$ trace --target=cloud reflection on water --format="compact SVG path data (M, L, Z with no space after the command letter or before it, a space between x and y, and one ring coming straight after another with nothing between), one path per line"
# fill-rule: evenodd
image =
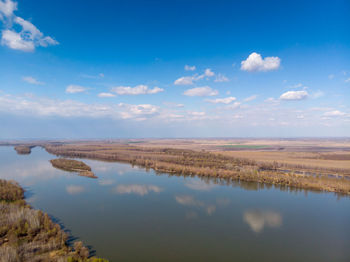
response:
M255 209L256 210L248 210L244 212L243 217L244 222L247 223L254 232L258 233L262 232L265 226L269 227L276 228L280 227L282 224L282 215L279 213L275 211L267 211Z
M215 187L216 185L208 183L210 182L206 182L199 180L191 180L191 181L185 184L185 186L191 189L201 191L209 191Z
M68 185L67 187L66 185L66 190L68 194L74 195L79 194L85 191L85 188L82 186L72 185Z
M112 179L99 179L98 181L99 185L103 186L107 186L112 185L116 182Z
M177 203L181 205L199 208L204 210L208 215L212 215L216 210L216 206L212 204L207 204L201 201L197 200L192 196L186 195L179 195L174 197Z
M128 185L119 185L113 189L114 194L115 193L122 194L136 194L142 196L149 194L150 192L159 193L163 191L163 188L153 185L143 185L135 184L132 184Z

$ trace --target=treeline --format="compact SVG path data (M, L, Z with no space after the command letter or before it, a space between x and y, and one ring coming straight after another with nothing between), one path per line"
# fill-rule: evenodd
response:
M48 152L56 155L69 157L97 159L102 160L127 162L135 165L153 169L159 172L175 173L183 175L194 175L202 177L212 177L246 181L292 186L293 187L317 190L322 190L347 194L350 194L350 181L345 179L338 179L329 177L325 175L321 175L317 177L299 174L287 173L279 171L280 166L276 164L258 163L252 160L236 158L207 152L167 148L154 148L140 147L118 144L107 145L75 144L57 146L49 145L45 147Z
M58 224L53 223L49 216L41 211L32 209L24 200L24 191L18 184L12 181L0 180L0 262L13 262L22 261L29 262L44 261L64 262L68 261L73 262L107 262L107 260L95 258L89 258L90 253L88 248L84 247L80 241L74 243L74 248L68 246L67 243L68 238L67 234L63 232Z

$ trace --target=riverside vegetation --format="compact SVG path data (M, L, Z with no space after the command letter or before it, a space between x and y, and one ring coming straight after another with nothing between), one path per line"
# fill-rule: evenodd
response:
M298 188L335 192L343 194L350 194L350 181L343 176L337 177L331 177L321 174L313 175L301 174L292 172L282 172L277 162L271 163L260 163L253 160L237 158L209 152L184 149L146 147L136 146L118 143L75 143L77 144L53 145L45 144L45 148L48 152L59 156L70 157L87 158L101 160L126 162L147 168L151 168L158 172L162 172L185 175L220 178L224 179L263 183L279 185L285 185Z
M84 162L75 160L60 158L59 159L55 159L51 160L50 161L53 167L61 169L67 171L73 172L77 172L80 174L79 175L92 178L97 178L91 170L91 167L85 164Z
M11 262L24 261L32 262L39 261L44 262L48 261L59 262L108 262L108 260L92 257L89 258L89 249L84 246L80 241L74 243L73 248L67 245L68 236L62 230L58 224L53 223L49 216L41 211L32 209L24 200L24 191L15 181L0 180L0 262Z

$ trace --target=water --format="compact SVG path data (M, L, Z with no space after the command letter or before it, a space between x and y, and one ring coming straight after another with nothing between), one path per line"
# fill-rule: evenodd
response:
M320 193L263 186L255 183L235 184L216 183L212 180L204 181L198 178L170 176L166 174L157 174L153 171L140 168L134 168L127 164L85 160L99 178L91 179L53 168L48 161L54 157L41 148L35 148L30 155L17 155L12 147L0 147L0 178L17 180L27 190L26 194L27 200L32 206L50 214L76 237L96 251L96 255L115 261L279 261L328 261L350 261L350 198L338 196L332 193Z

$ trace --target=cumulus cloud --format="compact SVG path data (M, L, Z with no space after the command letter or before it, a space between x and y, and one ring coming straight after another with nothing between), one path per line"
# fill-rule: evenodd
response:
M211 88L207 86L203 86L205 87L198 87L186 90L183 94L187 96L213 96L218 95L219 92L218 91Z
M111 91L116 93L119 95L135 95L150 94L154 94L165 91L164 90L164 89L157 87L152 88L154 89L149 89L147 85L140 85L133 87L125 86L121 86L112 88Z
M103 92L101 93L100 94L99 92L98 97L105 98L115 97L115 95L111 93L107 93Z
M4 19L4 17L10 17L14 14L12 13L17 10L17 3L13 1L9 0L3 0L5 1L0 0L0 19Z
M44 85L44 83L39 81L36 79L30 76L25 76L27 77L23 77L22 80L30 84L37 85Z
M281 62L280 58L276 57L266 57L263 59L261 55L255 52L252 52L247 59L241 62L241 70L251 72L264 71L268 71L277 70L280 66L280 62Z
M8 30L3 30L2 33L1 44L7 46L12 49L24 51L33 51L35 48L34 42L32 41L27 41L23 39L20 33L16 33L15 31L10 30L6 29Z
M69 85L68 87L67 85L66 92L67 93L72 94L77 93L81 93L87 91L88 88L82 86L76 85Z
M324 113L323 115L327 117L337 117L346 115L346 113L344 112L342 112L338 110L333 110L335 111L329 111Z
M37 27L30 22L20 17L14 15L14 11L17 10L17 3L13 1L9 0L4 1L0 0L0 19L3 20L5 27L2 31L1 44L8 47L12 49L19 50L27 52L34 51L36 46L46 47L50 45L56 45L59 43L52 38L43 34ZM18 25L20 29L19 30L13 25Z
M282 94L280 97L281 100L301 100L305 99L309 96L307 91L303 90L301 91L288 91Z
M196 66L193 66L185 65L184 69L187 71L192 71L196 70Z
M219 73L214 81L215 82L228 82L229 80L227 77Z
M206 99L205 101L216 104L221 103L225 104L229 104L237 99L234 97L226 97L228 98L224 98L210 99Z
M118 185L113 191L114 193L123 194L134 194L142 196L144 196L150 193L151 192L155 193L159 193L163 191L164 190L160 187L153 185L144 185L132 184L130 185Z

